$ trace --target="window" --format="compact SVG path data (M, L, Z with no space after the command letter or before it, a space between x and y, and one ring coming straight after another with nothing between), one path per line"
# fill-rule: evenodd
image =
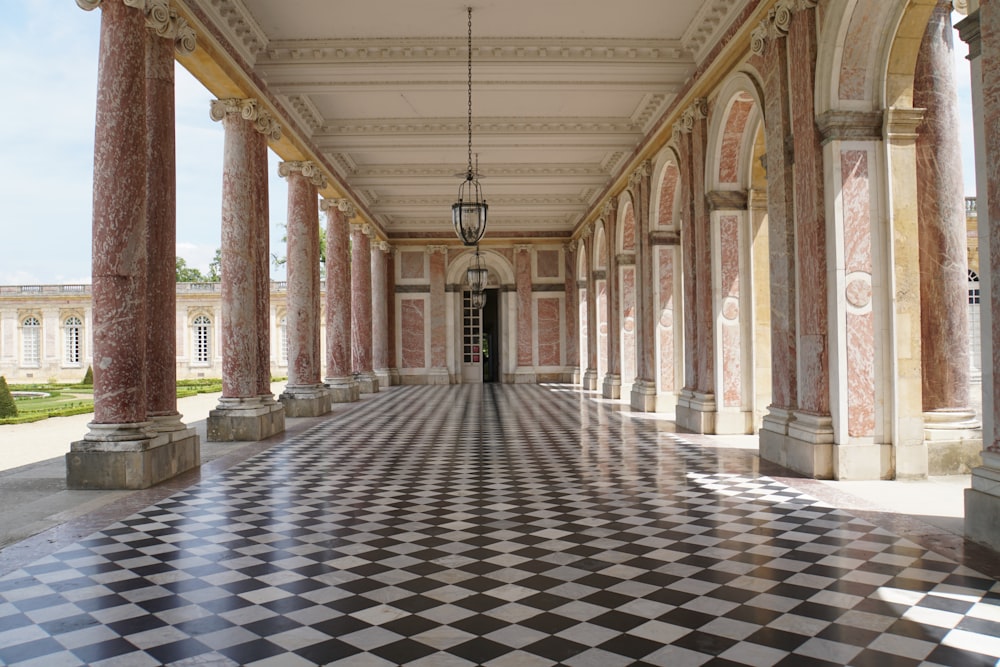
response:
M22 322L22 365L28 367L40 367L41 351L41 327L40 320L34 316L28 316Z
M472 292L466 289L463 293L463 358L465 364L477 364L481 362L481 309L474 307L472 303Z
M206 315L200 315L194 318L193 323L194 363L206 364L210 363L210 335L211 321Z
M969 270L968 275L969 286L968 293L968 303L971 305L975 305L980 303L980 299L979 276L975 271Z
M79 366L81 362L81 336L82 322L79 317L71 316L64 321L64 340L65 344L64 357L64 363L68 366Z
M288 366L288 331L287 316L283 316L279 321L279 365Z

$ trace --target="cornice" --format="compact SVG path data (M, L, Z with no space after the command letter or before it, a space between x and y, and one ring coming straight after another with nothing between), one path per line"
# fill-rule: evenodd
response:
M647 62L675 64L693 60L690 50L678 40L544 37L526 38L482 37L477 39L472 51L473 59L479 63L519 61L572 62L599 62L603 64ZM259 59L262 66L299 65L306 63L378 62L382 63L454 61L466 55L465 38L442 37L438 38L363 38L288 40L273 40ZM718 0L730 4L737 0ZM215 5L223 0L211 0Z
M512 133L521 134L618 134L641 135L642 125L626 118L611 122L603 118L571 118L556 122L543 119L526 119L522 117L501 118L479 118L473 122L473 132L478 135L485 134L508 135ZM340 135L356 136L361 135L425 135L429 134L455 136L468 132L468 122L454 118L422 119L415 121L402 121L391 118L377 119L350 119L322 124L312 136L317 141Z
M732 21L736 13L742 9L745 0L715 0L714 2L705 1L688 31L682 36L681 41L685 48L695 56L695 60L699 62L703 59L707 52L717 40L718 36Z
M198 4L213 21L218 28L224 32L228 40L250 66L256 65L258 54L267 48L269 42L266 35L242 0L198 0Z

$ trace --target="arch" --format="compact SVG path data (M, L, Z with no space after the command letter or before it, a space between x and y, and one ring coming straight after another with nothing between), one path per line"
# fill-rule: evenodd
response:
M64 364L68 366L79 366L82 361L82 338L83 322L82 318L75 314L67 315L63 320Z
M202 365L211 363L211 339L212 321L210 317L202 312L194 315L191 319L192 351L191 362Z
M762 119L762 97L760 85L745 72L737 72L728 78L719 89L710 120L708 137L710 142L707 153L706 180L709 190L744 190L750 186L752 175L752 158L754 145Z
M617 237L615 247L617 253L636 253L636 231L635 208L633 204L632 193L626 189L619 194Z
M649 203L651 215L650 221L652 229L659 229L680 230L680 180L679 159L675 150L670 146L660 151L654 164L652 176L653 185Z
M21 318L21 365L27 367L40 367L41 363L41 318L34 314L30 314Z
M486 249L479 250L482 263L489 272L488 287L513 286L516 282L514 269L508 259L498 252ZM466 271L475 254L475 249L470 248L465 250L453 258L450 262L446 272L446 285L460 287L466 284Z
M606 270L609 265L609 252L604 223L602 219L595 224L594 238L594 242L592 250L593 254L593 263L592 261L593 270Z

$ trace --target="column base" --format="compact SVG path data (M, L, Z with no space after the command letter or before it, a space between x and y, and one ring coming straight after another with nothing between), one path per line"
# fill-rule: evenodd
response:
M655 412L657 407L657 398L655 382L644 380L637 380L633 383L630 395L630 407L634 410L640 412Z
M331 403L346 403L358 401L360 398L360 389L353 377L344 377L340 378L325 378L324 383L330 397Z
M602 396L607 399L616 400L621 398L621 380L620 375L610 373L605 375L602 387Z
M867 445L834 446L832 416L790 411L772 406L763 418L759 438L759 450L761 458L778 464L811 478L818 479L879 479L870 472L864 472L871 463L870 456L873 450Z
M358 385L361 394L369 394L378 393L379 389L379 381L373 372L367 371L365 372L355 373L354 377Z
M331 400L329 392L322 384L310 385L287 386L284 392L279 396L279 400L284 407L286 417L314 417L326 414L331 411Z
M379 387L382 388L391 386L391 379L389 369L385 368L383 369L375 369L374 374L378 382Z
M686 389L681 392L677 400L675 419L678 428L687 432L703 434L714 434L716 426L716 403L714 394L704 393Z
M928 475L936 475L967 474L982 464L982 424L976 420L974 410L937 410L924 412L924 440L927 447L928 467Z
M973 469L971 477L972 487L965 490L965 512L964 527L965 535L968 539L987 546L993 550L1000 551L1000 454L988 451L982 451L983 465Z
M581 382L582 388L587 391L596 391L598 388L598 373L596 369L588 368L584 373Z
M389 379L389 386L399 386L401 383L401 376L400 372L398 368L393 367L388 369Z
M581 373L579 367L568 367L563 373L562 381L566 383L575 385L580 384Z
M71 451L65 455L67 488L73 490L124 490L145 489L200 465L200 440L193 428L186 427L160 432L155 431L153 421L136 424L90 424L90 431L84 439L71 443Z
M285 411L282 403L271 400L264 400L260 397L246 398L223 398L216 409L210 411L207 421L207 440L211 442L255 441L266 439L285 430Z

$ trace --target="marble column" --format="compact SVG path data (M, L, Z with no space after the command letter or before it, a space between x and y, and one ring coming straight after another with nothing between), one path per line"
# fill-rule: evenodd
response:
M621 395L621 279L619 265L617 259L618 197L612 197L604 206L602 211L605 227L605 235L608 246L608 264L606 278L607 288L607 325L608 369L602 383L602 397L609 399L619 399Z
M222 396L216 409L211 411L207 423L208 441L261 440L284 430L284 408L262 386L262 378L266 373L269 380L269 363L262 369L261 341L269 341L269 329L261 329L260 306L270 294L261 296L260 264L261 202L260 188L267 178L267 137L280 138L280 129L270 115L251 99L224 99L211 102L212 120L222 121L225 129L223 176L221 266L222 276L222 320L221 324L223 380Z
M147 157L146 94L145 86L147 37L145 12L116 0L100 3L80 3L86 9L102 8L101 17L95 140L92 239L92 282L94 385L94 417L83 440L73 442L65 460L68 489L146 488L159 481L148 473L158 438L147 416L146 382L147 282L147 219L145 214Z
M995 391L995 374L1000 367L1000 290L996 289L995 277L1000 271L1000 236L995 229L996 221L1000 221L1000 0L981 0L980 7L957 25L962 39L968 43L971 66L977 173L977 187L981 285L986 288L982 301L983 341L983 394L984 448L981 454L983 463L972 471L971 486L965 493L965 533L968 538L1000 551L1000 418L1000 392Z
M653 250L650 240L651 223L650 215L651 178L652 166L647 160L631 175L629 183L633 202L637 234L636 255L636 378L630 394L630 405L635 411L652 412L656 410L655 345L656 318L654 311L655 288Z
M451 378L447 363L448 336L446 284L446 275L448 251L445 245L433 245L426 248L429 255L430 308L429 322L430 338L430 364L426 380L427 384L451 384Z
M397 324L396 313L395 284L397 250L391 247L386 256L386 267L387 333L387 351L389 382L390 386L397 386L401 384L396 345L396 328Z
M598 316L596 279L594 275L594 245L591 227L587 227L581 238L583 245L582 249L585 253L587 277L586 309L587 313L587 351L586 368L582 381L583 389L589 391L597 391L599 379L598 364Z
M352 292L352 349L353 371L359 385L361 393L377 393L379 389L378 380L373 371L372 364L372 298L371 250L370 239L374 232L368 224L352 225L351 237L352 245L351 280Z
M704 179L707 147L707 126L708 106L705 98L699 98L682 114L678 128L683 152L682 177L684 181L683 207L691 224L686 224L682 231L684 247L684 284L685 352L693 352L693 357L686 365L685 387L678 399L676 410L677 423L684 429L697 433L714 433L716 429L716 416L717 410L714 379L715 369L714 348L716 324L713 311L711 271L712 261L710 223ZM686 284L689 278L694 284Z
M321 381L320 334L319 322L321 297L320 276L318 189L327 187L325 180L314 163L299 162L281 162L278 173L288 181L287 252L287 310L288 378L285 390L279 397L285 408L286 415L295 417L318 416L330 412L331 404L329 393Z
M350 232L350 220L356 214L353 205L345 199L324 199L320 205L327 215L326 274L326 372L324 380L333 402L340 403L358 401L360 396L360 388L353 374L352 353L352 304Z
M967 304L968 288L967 241L961 153L958 134L959 120L951 21L951 1L939 0L932 14L924 35L916 65L913 107L925 109L916 144L921 315L922 398L930 475L966 473L981 462L982 434L969 399L970 367L968 361L970 341Z
M377 241L372 244L371 263L372 285L372 367L380 387L390 386L388 351L389 344L388 331L387 282L386 258L392 250L389 244L383 241Z
M577 283L577 253L580 246L577 242L572 242L564 246L565 309L564 320L566 324L566 362L567 368L564 381L573 384L580 383L579 305L579 289Z
M536 380L534 364L533 305L532 294L531 245L516 245L515 250L515 279L517 310L517 367L515 371L515 382L532 383Z

